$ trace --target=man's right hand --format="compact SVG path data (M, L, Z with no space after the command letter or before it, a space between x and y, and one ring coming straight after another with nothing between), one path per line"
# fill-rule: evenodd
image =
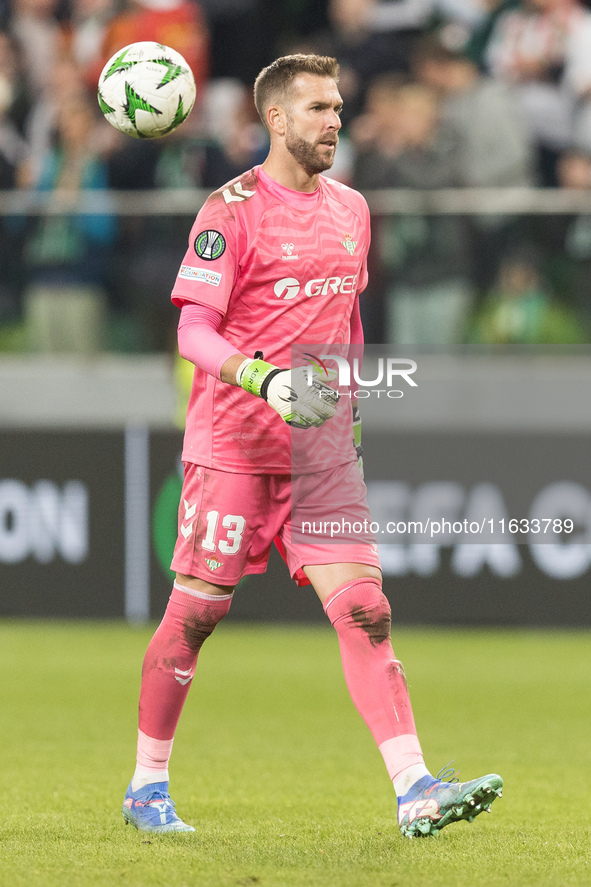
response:
M339 398L339 394L322 380L321 375L310 367L300 367L284 370L259 359L243 361L237 373L236 380L243 389L262 398L289 424L299 428L318 427L335 415Z

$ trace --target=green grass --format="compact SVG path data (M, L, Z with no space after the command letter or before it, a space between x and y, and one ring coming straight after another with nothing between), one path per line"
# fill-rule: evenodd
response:
M471 825L461 823L444 830L438 839L408 841L395 828L395 799L380 756L345 691L335 634L329 629L242 627L223 623L205 647L176 739L172 770L172 791L182 817L197 826L195 835L146 836L123 824L119 806L133 767L140 665L151 631L106 624L29 623L5 621L0 623L3 806L0 822L0 884L51 887L110 885L174 887L233 887L237 885L324 887L467 887L473 885L591 885L591 646L589 633L394 630L394 648L405 663L427 764L435 771L452 758L465 779L496 770L505 777L505 796Z

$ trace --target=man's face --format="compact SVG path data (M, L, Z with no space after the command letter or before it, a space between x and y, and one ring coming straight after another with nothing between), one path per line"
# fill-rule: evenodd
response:
M335 82L332 78L306 74L300 74L294 79L287 103L287 127L285 137L285 145L298 164L311 176L329 169L333 165L341 122L339 115L342 108L342 100Z

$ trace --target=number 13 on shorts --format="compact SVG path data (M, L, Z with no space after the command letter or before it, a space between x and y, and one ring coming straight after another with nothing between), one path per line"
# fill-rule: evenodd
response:
M265 572L272 541L291 515L291 476L287 475L276 479L263 475L244 475L201 466L194 463L185 463L185 475L179 510L179 530L171 567L176 572L210 581L213 574L217 585L227 586L236 585L245 574Z
M206 513L206 521L207 525L205 537L202 541L202 548L210 552L218 551L225 555L236 554L240 549L245 526L245 520L243 516L239 515L226 514L221 521L222 528L226 529L225 538L218 538L218 527L220 519L220 513L214 509Z

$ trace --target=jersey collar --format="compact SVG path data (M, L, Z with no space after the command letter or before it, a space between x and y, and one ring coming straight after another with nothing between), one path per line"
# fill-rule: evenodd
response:
M259 166L254 170L261 184L267 191L280 200L288 205L297 209L308 209L313 208L320 199L321 190L321 185L313 192L303 192L294 190L286 187L278 183L273 179Z

